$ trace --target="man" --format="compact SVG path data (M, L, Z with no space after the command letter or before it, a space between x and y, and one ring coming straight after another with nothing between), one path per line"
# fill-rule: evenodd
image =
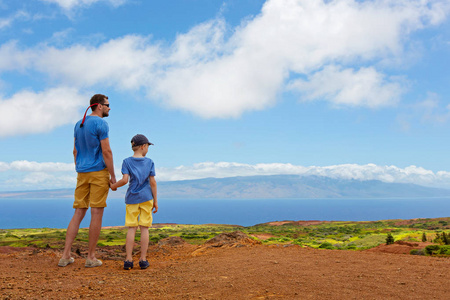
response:
M63 255L58 264L58 266L64 267L74 262L74 258L70 256L72 244L78 232L80 224L84 217L89 207L91 207L91 221L89 229L89 247L85 267L97 267L102 265L101 261L95 258L95 252L97 243L101 229L104 207L106 207L106 200L109 190L109 184L116 182L114 170L112 151L110 147L108 134L109 130L108 124L103 118L108 117L110 109L108 97L101 94L95 94L90 101L90 105L86 111L83 118L75 125L74 134L74 149L73 151L77 174L77 185L75 191L75 198L73 206L75 210L74 214L67 228L65 246ZM88 116L85 115L90 106L93 112Z

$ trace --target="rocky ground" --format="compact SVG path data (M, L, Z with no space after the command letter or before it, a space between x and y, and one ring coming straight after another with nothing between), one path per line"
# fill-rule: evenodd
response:
M63 268L57 266L61 250L50 249L16 248L0 247L0 299L77 299L81 298L130 299L335 299L449 299L450 291L449 258L418 256L406 254L410 249L424 246L419 244L403 244L385 245L366 251L321 250L288 245L265 246L238 234L232 235L228 234L200 246L188 245L182 239L169 238L149 248L148 257L151 267L145 270L137 268L127 271L123 269L124 247L103 247L98 249L98 258L103 259L104 265L97 268L84 268L85 249L73 253L75 263ZM140 254L135 254L135 265Z

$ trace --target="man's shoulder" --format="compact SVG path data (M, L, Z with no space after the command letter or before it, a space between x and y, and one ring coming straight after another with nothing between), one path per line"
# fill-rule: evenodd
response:
M106 120L103 118L96 116L90 116L92 122L98 124L108 124Z

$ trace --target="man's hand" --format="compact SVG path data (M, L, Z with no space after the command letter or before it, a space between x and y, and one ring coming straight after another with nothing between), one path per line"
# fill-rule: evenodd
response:
M153 205L152 211L153 209L153 213L156 213L158 210L158 205L159 204L155 203Z

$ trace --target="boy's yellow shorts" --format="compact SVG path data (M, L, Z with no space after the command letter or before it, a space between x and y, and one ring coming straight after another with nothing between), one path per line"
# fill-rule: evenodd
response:
M130 227L135 227L139 226L150 227L152 226L152 217L153 199L142 203L134 204L126 204L126 213L125 226Z
M106 169L98 171L83 173L78 173L77 180L77 184L74 195L75 199L73 206L73 208L106 207L106 200L108 195L109 189L109 184L110 176L108 170Z

